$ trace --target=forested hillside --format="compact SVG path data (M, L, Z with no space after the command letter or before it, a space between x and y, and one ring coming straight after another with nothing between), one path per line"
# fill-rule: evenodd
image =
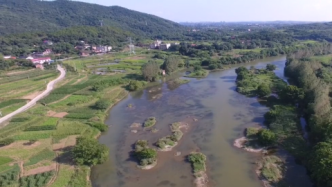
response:
M179 32L183 27L176 23L151 15L130 10L116 6L108 7L104 6L73 1L62 0L50 1L26 0L0 0L0 34L4 34L21 33L35 31L52 31L68 27L85 25L88 26L100 26L100 20L103 20L103 25L115 27L131 32L138 35L157 37L162 37Z

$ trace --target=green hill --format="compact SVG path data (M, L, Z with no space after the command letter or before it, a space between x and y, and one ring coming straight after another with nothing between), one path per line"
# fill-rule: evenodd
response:
M74 26L100 26L100 20L103 20L103 26L109 26L116 27L140 36L159 37L167 37L171 34L174 35L183 29L183 26L173 22L151 15L115 6L110 7L87 3L63 0L49 1L27 0L0 0L0 35L8 34L41 31L52 31Z

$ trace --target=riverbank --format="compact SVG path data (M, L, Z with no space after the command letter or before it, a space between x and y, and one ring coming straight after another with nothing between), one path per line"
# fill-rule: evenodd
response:
M237 90L241 93L250 96L258 96L262 98L260 102L266 103L270 107L270 111L264 115L265 123L270 130L263 130L269 132L269 136L265 135L265 138L270 138L269 146L275 147L274 150L278 149L278 147L286 150L296 158L301 158L305 152L304 147L305 139L300 135L302 134L295 106L287 102L291 94L287 93L290 87L273 73L267 70L262 70L252 69L248 70L240 67L237 71ZM281 158L275 155L267 155L269 148L262 145L261 134L262 130L257 131L248 135L248 131L253 132L252 128L247 128L245 137L240 138L234 141L234 146L250 152L265 153L262 157L262 160L258 162L256 173L261 179L265 186L274 186L284 179L287 168ZM253 149L247 145L249 141L254 141L259 140L257 145L262 147ZM301 97L301 92L297 92L296 96L292 95L293 101L291 102L296 102L297 98L295 97ZM278 92L279 96L275 96ZM292 88L293 91L296 88ZM272 93L272 96L268 96ZM296 142L293 140L297 139Z

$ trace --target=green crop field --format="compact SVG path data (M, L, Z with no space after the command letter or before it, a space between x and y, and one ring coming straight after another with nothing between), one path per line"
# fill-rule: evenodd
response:
M16 140L32 140L47 139L51 137L54 131L55 130L47 130L45 131L28 131L19 133L13 136L12 138Z
M67 106L74 106L79 104L83 104L88 102L92 100L94 98L91 96L75 95L71 95L73 96L70 96L64 100L61 101L50 105L50 107L55 108Z
M10 166L12 167L8 170L4 172L0 173L0 186L3 187L8 187L13 186L17 184L18 184L18 182L20 170L19 166L16 163L14 166Z
M51 171L47 172L41 173L34 175L32 175L20 178L19 183L20 181L20 187L33 187L31 186L38 187L42 187L46 186L51 179L55 173L54 171Z
M0 166L7 164L13 161L14 160L8 157L1 157L0 155Z
M29 158L29 161L24 164L24 166L28 166L33 165L45 160L51 160L55 158L56 154L51 150L47 148Z

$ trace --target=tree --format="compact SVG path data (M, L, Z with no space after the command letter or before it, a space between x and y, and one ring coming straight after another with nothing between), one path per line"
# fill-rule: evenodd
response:
M303 90L302 89L297 87L298 86L291 85L287 85L289 86L284 87L278 94L281 99L285 102L289 102L294 104L299 102L303 99L305 94Z
M103 110L107 109L109 107L110 103L109 101L105 99L100 99L102 100L97 101L94 106L96 109Z
M83 137L79 137L78 139L77 137L77 143L72 152L75 162L80 165L95 166L93 165L101 164L107 160L108 156L108 148L104 145L100 144L97 140L90 138Z
M311 155L311 158L309 162L312 175L320 184L323 184L332 181L332 144L329 142L320 142L315 146L313 151Z
M150 81L155 81L158 76L158 74L160 70L158 63L154 61L149 61L149 62L143 65L141 69L142 73L143 76L145 80Z
M269 71L274 71L276 68L277 67L273 64L267 64L266 69Z
M166 72L167 73L169 74L177 70L180 64L183 64L182 60L179 58L175 56L171 56L167 58L166 58L164 62L162 68L163 66L163 68Z
M257 89L257 93L259 97L264 97L271 94L271 90L269 86L268 85L263 83L264 84L259 85Z
M266 129L261 130L258 134L258 139L261 144L265 146L269 146L274 144L276 141L276 134L270 130Z

